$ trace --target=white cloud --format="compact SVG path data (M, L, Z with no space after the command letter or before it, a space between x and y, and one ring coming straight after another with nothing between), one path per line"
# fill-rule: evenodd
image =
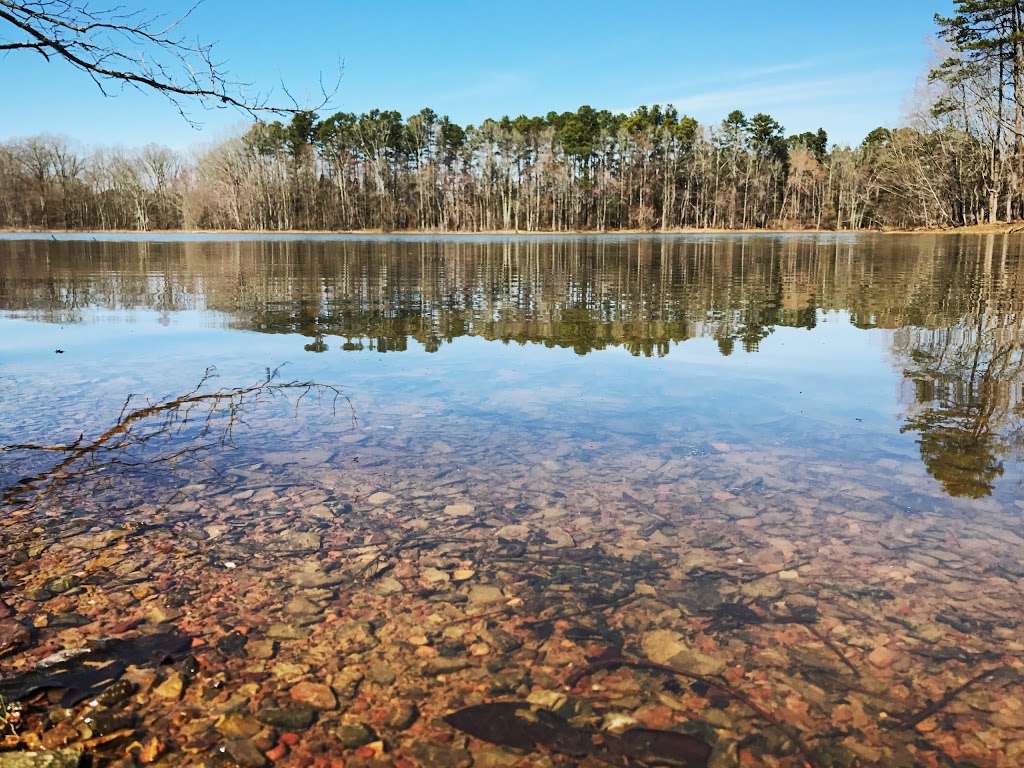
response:
M697 112L710 109L733 108L765 108L776 105L825 101L839 96L860 95L866 96L877 90L879 83L892 82L893 72L891 70L860 73L836 77L825 77L770 84L766 83L750 83L737 87L716 89L678 95L664 100L683 111Z
M826 72L805 73L804 77L780 78L776 76L818 67L813 62L794 62L765 68L740 71L712 80L693 80L687 89L664 90L643 102L669 104L707 124L717 124L730 110L739 109L749 114L761 111L768 112L781 121L788 131L814 130L819 125L827 126L833 139L845 143L857 143L866 131L882 122L898 119L898 102L912 75L903 69L873 69L834 74ZM615 111L630 112L642 102L633 105ZM713 82L728 83L720 87L707 87Z

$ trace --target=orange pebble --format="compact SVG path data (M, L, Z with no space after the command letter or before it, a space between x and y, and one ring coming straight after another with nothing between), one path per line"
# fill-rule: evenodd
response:
M288 747L282 743L278 743L275 747L265 753L266 757L272 761L277 762L286 756L288 752Z

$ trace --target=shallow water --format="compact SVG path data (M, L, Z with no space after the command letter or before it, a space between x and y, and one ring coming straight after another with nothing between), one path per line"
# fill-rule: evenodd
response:
M411 765L672 764L626 740L633 752L567 755L550 745L494 744L467 735L440 718L472 704L523 700L606 736L639 727L688 733L711 747L710 765L1019 765L1024 759L1021 631L1024 239L1011 236L248 237L94 236L0 239L0 444L26 446L0 453L4 499L0 669L23 709L12 747L68 748L146 764L384 764ZM10 681L56 651L173 629L191 637L192 655L127 668L131 696L112 705L60 707L57 694L19 691ZM266 711L314 706L314 724L280 723ZM98 709L119 727L94 728L88 717ZM623 665L622 660L658 663L682 673ZM616 663L575 675L596 657Z

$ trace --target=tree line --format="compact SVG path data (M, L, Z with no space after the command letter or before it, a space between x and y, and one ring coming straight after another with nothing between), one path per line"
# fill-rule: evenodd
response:
M789 135L773 116L734 111L718 124L706 126L668 106L642 106L625 115L583 106L575 111L483 120L479 125L461 125L427 108L407 117L388 109L320 116L312 111L297 111L288 122L256 122L243 134L197 154L183 154L161 147L83 152L64 139L43 136L10 141L0 147L0 226L58 228L324 230L570 231L775 228L836 229L950 227L1024 216L1024 38L1021 22L1024 3L1016 0L957 0L954 16L936 18L946 57L930 74L922 108L901 127L875 129L857 146L830 146L825 130Z
M78 151L65 139L39 136L0 145L0 226L53 228L311 230L414 229L464 231L505 230L536 231L701 228L861 228L955 223L929 198L920 203L901 189L910 177L903 166L924 160L920 149L933 137L913 129L875 131L859 148L828 148L825 131L788 137L769 115L732 112L720 126L706 127L668 107L643 107L628 115L582 107L574 112L484 121L480 126L461 126L427 108L404 120L398 112L339 113L321 120L306 112L287 123L257 123L245 134L192 157L156 145L137 150Z

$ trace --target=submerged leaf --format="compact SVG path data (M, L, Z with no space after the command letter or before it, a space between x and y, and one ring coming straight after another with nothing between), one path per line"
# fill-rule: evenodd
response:
M579 757L592 756L615 764L676 766L680 768L705 768L712 750L710 746L698 738L677 732L637 728L617 735L577 727L548 710L531 708L526 702L496 702L472 706L452 713L444 718L449 725L478 739L502 746L528 751L543 747L559 753Z
M191 645L191 638L177 630L126 638L114 638L96 646L92 651L93 654L111 657L129 665L160 664L185 652Z
M478 739L502 746L531 751L540 743L540 729L537 723L520 715L520 711L530 713L530 705L518 702L498 702L472 706L447 715L444 719L449 725Z
M634 757L645 762L651 762L661 765L689 767L706 766L712 751L710 745L693 736L673 731L637 728L625 731L617 738L608 738L608 749L628 757Z
M125 670L125 666L117 661L101 666L78 665L77 660L46 668L29 671L6 680L0 681L0 696L7 700L18 701L44 690L64 690L65 694L61 700L61 706L70 707L88 698L96 696L107 687L119 679Z
M127 638L115 638L102 642L82 651L69 654L59 654L53 662L0 681L0 696L8 700L18 701L44 690L63 690L62 706L68 707L95 696L120 678L127 666L158 665L181 654L191 646L191 639L177 630Z

